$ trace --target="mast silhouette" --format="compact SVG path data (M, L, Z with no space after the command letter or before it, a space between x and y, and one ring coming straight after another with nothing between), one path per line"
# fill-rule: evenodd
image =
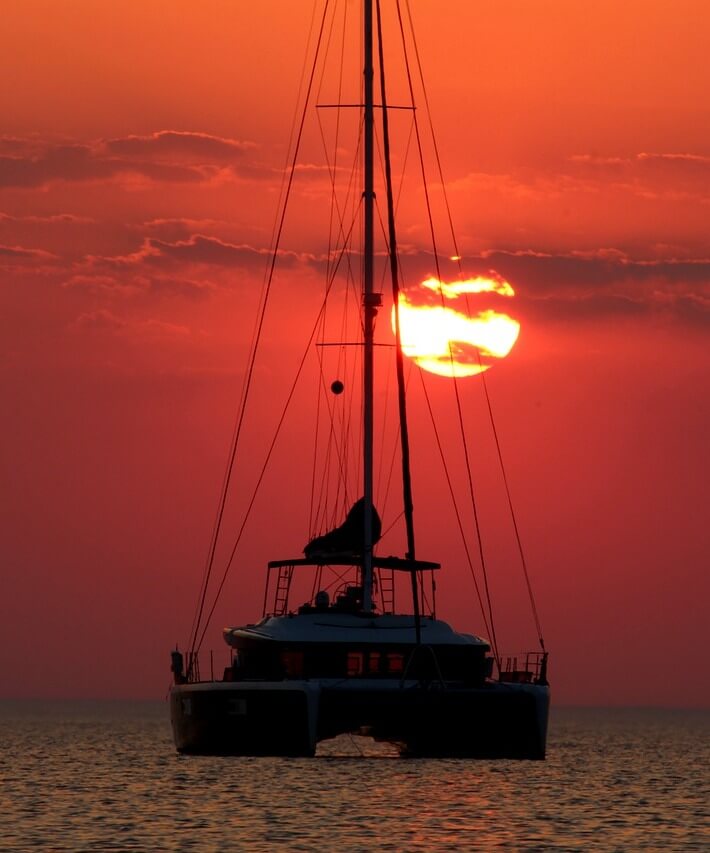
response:
M396 345L396 370L398 394L398 407L402 461L403 505L406 529L407 545L406 558L414 563L416 556L411 473L410 464L410 449L406 402L406 387L401 339L401 329L399 315L399 276L391 166L389 126L385 79L383 37L379 0L377 0L377 21L381 102L382 108L382 125L389 246L390 268L392 288ZM412 602L415 621L415 632L417 646L421 640L421 629L419 595L420 574L413 567L411 573Z
M378 307L381 303L381 296L374 292L374 117L373 84L374 78L373 55L373 0L364 0L364 232L364 267L363 312L364 339L363 416L364 538L362 576L363 596L362 601L363 611L372 611L373 553L373 423L374 369L374 322Z

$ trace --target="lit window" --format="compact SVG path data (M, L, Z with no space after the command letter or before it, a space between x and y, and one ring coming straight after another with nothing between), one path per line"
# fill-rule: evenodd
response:
M397 653L389 653L387 656L387 667L389 672L392 673L399 674L403 672L404 668L404 655Z
M281 653L281 658L285 673L287 677L299 677L303 675L304 656L302 651L286 651Z
M358 676L363 674L363 654L360 652L349 652L347 656L347 676Z

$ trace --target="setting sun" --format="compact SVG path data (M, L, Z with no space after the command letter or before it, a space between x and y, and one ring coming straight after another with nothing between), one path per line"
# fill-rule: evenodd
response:
M493 306L498 297L510 298L514 296L514 290L508 282L498 276L490 275L449 283L430 278L423 282L417 290L400 294L399 311L403 353L414 360L417 365L428 371L442 376L455 377L473 376L486 370L496 360L508 355L516 341L521 325L506 313L496 310Z

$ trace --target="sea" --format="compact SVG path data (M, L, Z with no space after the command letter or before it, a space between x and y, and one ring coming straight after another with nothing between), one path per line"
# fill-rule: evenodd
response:
M342 737L320 745L315 759L181 757L173 748L166 703L5 701L0 704L0 851L260 851L544 851L710 851L710 711L553 708L546 762L400 759L390 747L359 737Z

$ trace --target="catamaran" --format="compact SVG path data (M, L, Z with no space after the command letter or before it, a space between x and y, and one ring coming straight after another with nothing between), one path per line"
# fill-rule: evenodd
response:
M441 564L420 558L416 547L412 467L406 370L400 309L407 304L401 286L390 147L390 114L385 83L385 55L379 0L362 0L362 103L328 106L359 111L358 168L352 173L363 177L355 214L361 226L362 249L352 250L352 229L340 210L340 249L331 253L326 291L330 295L344 257L359 258L359 341L340 341L341 346L354 346L360 357L362 398L359 410L357 485L341 455L330 500L342 523L325 525L325 512L300 555L271 560L267 566L262 613L251 623L227 627L222 633L231 657L221 672L201 675L200 652L206 629L207 593L231 478L227 475L188 650L172 652L171 720L176 748L182 753L254 756L314 756L318 742L346 733L360 733L396 745L403 755L531 759L545 758L549 702L547 656L524 563L541 649L524 655L502 657L494 639L458 631L436 615L436 586ZM402 489L401 512L393 514L404 519L406 544L400 556L378 553L384 527L376 506L375 375L377 345L389 346L395 357L397 428ZM392 338L380 345L376 339L376 316L383 303L376 264L388 266L392 285ZM381 217L385 249L376 248L376 150L380 156L386 216ZM244 418L259 344L257 335L251 352L239 418ZM324 387L339 401L344 395L345 383L339 378ZM487 351L483 345L476 352L479 378L464 381L481 381ZM229 458L232 465L240 442L240 419ZM485 629L491 631L492 619L479 595ZM333 25L327 2L320 33ZM440 373L457 356L451 344ZM288 183L295 177L297 144ZM337 426L330 409L330 438ZM270 276L279 255L274 247Z

